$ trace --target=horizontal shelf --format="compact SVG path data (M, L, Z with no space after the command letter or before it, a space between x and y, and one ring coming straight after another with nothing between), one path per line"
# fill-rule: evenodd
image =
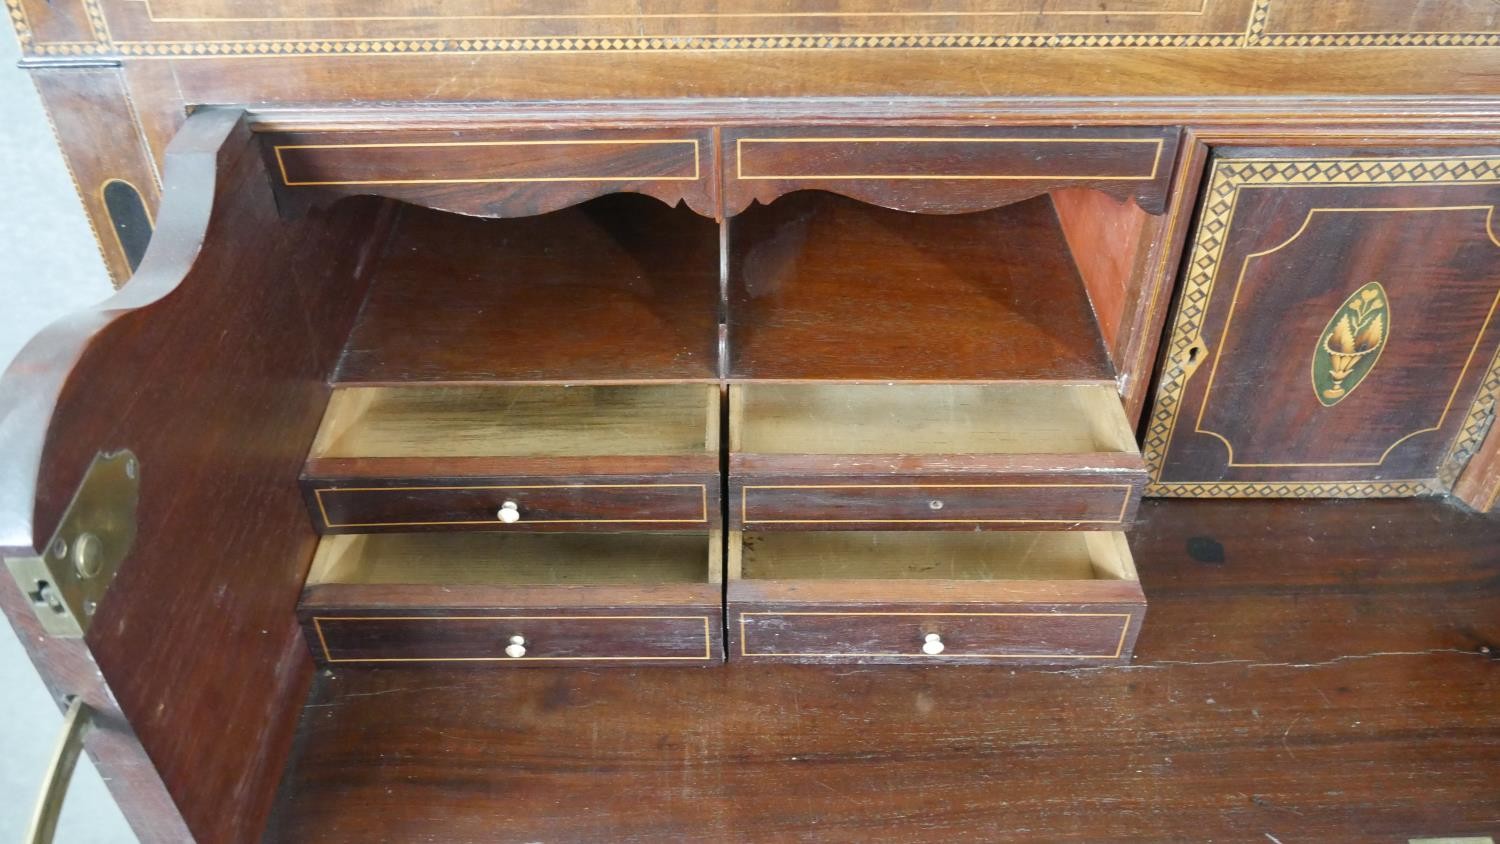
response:
M1082 581L1095 580L1134 581L1138 579L1122 534L1073 532L992 532L819 531L803 532L745 533L737 549L731 537L730 580L790 581L809 580L1031 581Z
M1087 292L1050 199L1044 196L989 211L959 215L917 215L875 207L822 192L799 192L751 209L729 221L729 374L740 379L876 381L1112 380L1114 375Z
M481 219L405 206L371 280L371 290L344 349L334 379L338 383L704 380L717 377L719 276L718 231L714 221L638 194L615 194L541 216L502 220Z
M753 454L1021 454L1138 453L1114 386L1078 384L1018 383L984 385L765 384L733 384L731 395L731 452Z
M334 390L312 450L312 458L452 457L569 457L701 455L718 450L719 396L717 385L676 384L672 385L586 386L344 387Z

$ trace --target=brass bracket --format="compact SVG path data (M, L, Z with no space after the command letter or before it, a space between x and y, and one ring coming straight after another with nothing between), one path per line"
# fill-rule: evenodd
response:
M6 558L6 564L49 635L64 638L82 638L135 539L141 465L133 453L123 450L96 456L41 556Z
M95 712L78 698L72 697L66 714L63 729L47 772L45 781L32 816L30 827L24 839L25 844L49 844L53 842L68 788L77 763L83 752L85 739L95 726Z

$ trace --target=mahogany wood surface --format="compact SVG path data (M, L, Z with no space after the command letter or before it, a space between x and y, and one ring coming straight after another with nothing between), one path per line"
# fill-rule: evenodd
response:
M313 656L321 663L353 663L375 665L477 663L514 666L619 665L716 665L722 661L721 537L717 530L672 535L631 533L549 536L471 534L348 536L323 540L298 609ZM518 656L505 652L512 636L522 636L526 652Z
M1327 502L1153 502L1131 540L1151 607L1131 665L1088 668L836 667L734 663L708 673L659 670L513 672L343 669L320 674L268 838L330 842L440 838L446 841L613 840L1179 840L1386 841L1437 835L1493 835L1500 802L1500 727L1493 714L1500 646L1500 523L1433 501Z
M1135 314L1127 311L1128 304L1140 295L1140 288L1150 286L1155 280L1147 269L1151 259L1153 243L1164 237L1164 217L1148 215L1132 202L1118 200L1103 192L1082 188L1069 188L1051 192L1053 204L1090 299L1105 343L1117 368L1128 358L1128 347L1137 329L1134 323Z
M1312 482L1329 494L1388 487L1386 494L1411 494L1409 487L1447 488L1441 477L1455 450L1483 435L1478 419L1500 386L1496 355L1500 345L1500 279L1493 273L1500 242L1494 227L1496 149L1405 149L1309 150L1223 149L1215 160L1183 286L1157 405L1145 439L1158 494L1202 494L1220 484L1273 492ZM1359 323L1375 333L1356 338L1372 363L1332 394L1324 376L1330 365L1318 357L1348 300L1379 283L1379 312Z
M265 137L268 158L282 195L297 202L310 192L323 198L370 192L433 208L491 217L528 216L557 210L607 193L626 192L649 194L672 206L682 200L704 216L714 216L717 207L715 158L709 131L686 127L667 129L626 129L473 131L425 130L281 133Z
M425 461L411 474L378 473L378 460L362 461L377 464L375 473L303 475L302 483L314 523L322 533L360 533L384 530L590 530L710 528L718 526L720 497L716 455L695 460L676 461L662 473L619 472L582 475L492 475L449 472L450 466L463 461ZM513 524L502 523L496 513L506 502L516 503L521 519ZM630 463L620 460L615 469L625 469ZM687 473L696 462L698 474Z
M1147 477L1138 459L1074 460L1071 455L1047 455L1028 470L1019 466L1011 471L934 471L911 459L899 473L862 473L835 458L803 464L801 473L790 467L752 472L731 470L727 503L730 528L751 527L760 530L934 529L1011 530L1065 529L1082 530L1119 529L1132 521Z
M796 126L771 129L732 129L722 133L726 214L739 213L754 200L766 205L785 193L806 189L826 190L885 207L927 213L973 212L1030 198L1057 188L1088 187L1124 200L1132 199L1151 213L1160 213L1165 200L1179 133L1176 128L1130 127L1015 130L986 127L932 127Z
M685 208L671 208L652 198L617 193L550 214L514 220L484 220L407 207L374 278L372 290L347 341L335 378L338 384L424 382L625 382L647 380L711 380L717 377L718 237L715 224Z
M691 665L714 667L722 663L722 610L717 601L718 588L703 587L697 605L630 608L628 616L613 615L617 610L586 607L540 610L515 610L504 607L487 607L481 614L463 615L452 609L423 605L408 615L372 615L352 610L335 610L336 616L306 614L305 629L319 664L419 664L436 667L457 662L494 667L559 667L578 662L603 667L614 665ZM522 636L528 653L512 658L504 652L512 636ZM681 614L691 610L700 615Z
M730 585L730 659L758 662L897 664L1093 665L1127 660L1145 607L1138 591L1118 603L1088 603L1082 593L1088 591L1073 583L1075 591L1063 604L986 603L982 607L904 602L883 606L843 603L833 598L839 584L827 584L828 601L805 600L780 604L757 603L737 584ZM945 649L934 657L922 653L925 635L938 634Z
M84 639L100 680L58 691L81 695L118 727L121 717L134 729L92 745L102 772L143 840L237 840L263 824L312 670L294 616L297 592L316 541L291 478L300 467L328 394L325 380L366 286L360 271L381 228L377 202L346 203L293 224L279 218L255 140L236 111L204 110L187 125L170 151L160 228L139 272L115 298L55 324L28 345L1 382L0 546L8 556L44 547L96 452L128 448L139 458L141 479L136 539ZM65 660L52 682L65 685L71 667ZM152 780L157 777L173 803L165 807Z
M149 215L155 214L161 200L161 173L143 134L135 128L129 91L118 67L94 67L90 68L39 68L31 73L65 155L74 186L90 220L108 272L118 287L131 275L130 262L103 195L107 183L124 182L140 194Z
M917 215L876 208L822 192L801 192L731 218L729 225L729 371L731 378L781 379L962 381L1039 379L1097 381L1113 379L1113 372L1083 286L1049 200L1040 197L996 210L958 216Z

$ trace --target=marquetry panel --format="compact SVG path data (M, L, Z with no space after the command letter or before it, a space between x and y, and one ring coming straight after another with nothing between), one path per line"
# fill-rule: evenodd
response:
M1362 497L1410 495L1445 489L1485 434L1500 381L1500 251L1494 211L1500 200L1500 157L1492 151L1338 156L1229 149L1214 162L1182 288L1144 449L1154 479L1149 491L1157 495L1252 497Z
M1493 45L1500 42L1500 7L1490 0L1445 0L1437 3L1345 1L1309 0L1261 0L1249 34L1254 42L1268 46L1336 46L1340 47Z
M44 56L106 54L160 58L190 57L543 52L760 51L895 48L1192 48L1261 47L1470 46L1498 43L1496 11L1488 0L1454 0L1440 4L1412 4L1404 0L1329 2L1322 0L1064 0L1043 4L1030 0L994 0L980 7L964 0L840 0L794 11L776 0L643 0L579 0L562 8L519 0L458 0L435 7L406 0L373 0L363 3L226 0L5 0L26 53Z
M78 68L39 68L32 73L76 188L113 281L118 285L130 277L150 240L160 197L160 179L156 162L140 132L133 102L118 67L86 67Z

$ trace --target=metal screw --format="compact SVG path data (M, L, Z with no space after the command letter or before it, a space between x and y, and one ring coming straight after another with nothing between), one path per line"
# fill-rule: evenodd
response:
M57 537L53 542L49 550L53 556L60 559L66 556L68 549L68 543L61 537Z
M65 614L66 610L61 598L50 584L44 582L40 584L36 596L39 601L47 606L54 612L58 614Z
M944 505L944 502L940 500L931 500L928 505L930 509L935 511L943 509Z

